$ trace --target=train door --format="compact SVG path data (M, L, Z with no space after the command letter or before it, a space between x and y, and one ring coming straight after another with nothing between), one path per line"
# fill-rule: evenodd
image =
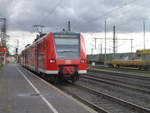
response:
M38 49L38 44L35 44L35 70L38 74L38 66L39 68L38 64L39 66L38 61L39 54Z
M24 66L27 66L27 54L25 50L24 55Z

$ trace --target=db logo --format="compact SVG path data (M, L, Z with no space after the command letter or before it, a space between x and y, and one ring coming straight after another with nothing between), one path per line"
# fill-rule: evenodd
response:
M65 64L71 64L71 60L65 60Z

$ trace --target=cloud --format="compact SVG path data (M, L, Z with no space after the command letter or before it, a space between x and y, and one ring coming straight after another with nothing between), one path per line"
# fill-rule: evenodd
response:
M149 16L150 9L149 5L150 1L146 0L113 0L57 0L4 0L0 0L0 17L6 17L8 21L8 26L9 30L13 31L17 31L17 30L33 32L34 30L32 26L36 24L42 24L46 26L47 31L58 31L67 25L66 24L67 20L71 20L72 28L74 31L81 32L103 32L104 30L104 22L106 18L107 20L107 27L108 31L112 31L112 25L116 25L118 32L138 32L142 31L142 19Z

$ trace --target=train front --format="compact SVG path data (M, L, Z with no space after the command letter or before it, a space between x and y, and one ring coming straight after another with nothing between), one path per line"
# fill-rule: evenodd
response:
M58 76L62 79L69 79L73 82L79 79L79 75L81 74L85 74L87 72L86 67L86 51L85 44L83 36L79 33L54 33L54 39L56 51L55 50L56 56L56 62L58 70Z

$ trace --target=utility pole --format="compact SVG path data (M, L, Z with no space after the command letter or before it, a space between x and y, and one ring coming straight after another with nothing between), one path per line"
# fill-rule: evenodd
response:
M68 31L71 31L71 23L72 22L68 21Z
M143 20L143 34L144 42L143 40L144 45L143 43L144 47L144 51L145 49L145 17Z
M106 43L107 45L106 40L107 42L106 38L106 34L107 30L106 32L107 28L106 29L107 25L106 20L105 21L105 51L104 62L105 64L106 58L106 46L107 48Z
M2 44L5 48L6 46L6 37L7 39L6 30L6 18L0 18L0 21L4 22L3 23L3 25L1 29L1 36Z
M102 48L103 50L102 46L102 42L101 45L101 55L102 53Z
M94 38L94 40L95 46L94 44L96 50L97 46L97 39L99 38Z
M19 45L19 40L17 38L16 42L17 41L16 53L16 55L18 55Z
M18 52L19 48L19 40L17 38L16 43L17 43L16 52L16 61L18 64L19 60Z
M134 39L132 37L132 31L131 34L131 40L130 38L131 44L131 52L132 54L133 45L133 41Z
M42 34L43 32L44 25L33 25L33 26L39 34Z
M115 33L116 35L115 26L113 26L113 53L115 56L116 52L116 38Z
M91 53L93 56L93 48L91 48Z
M132 42L133 44L133 39L131 37L131 54L132 52L132 47L133 49Z
M96 38L94 38L95 44L95 50L96 48Z
M135 39L122 38L121 39L115 38L115 41L114 38L107 38L107 40L113 40L111 41L115 42L114 44L115 48L115 53L116 53L116 41L123 40L127 40L131 41L132 40L131 44L133 41ZM105 38L99 38L97 37L93 39L97 40L99 39L100 40L105 40ZM132 43L131 45L132 48ZM115 35L115 37L116 37L116 36ZM113 47L113 49L114 49L114 48Z

